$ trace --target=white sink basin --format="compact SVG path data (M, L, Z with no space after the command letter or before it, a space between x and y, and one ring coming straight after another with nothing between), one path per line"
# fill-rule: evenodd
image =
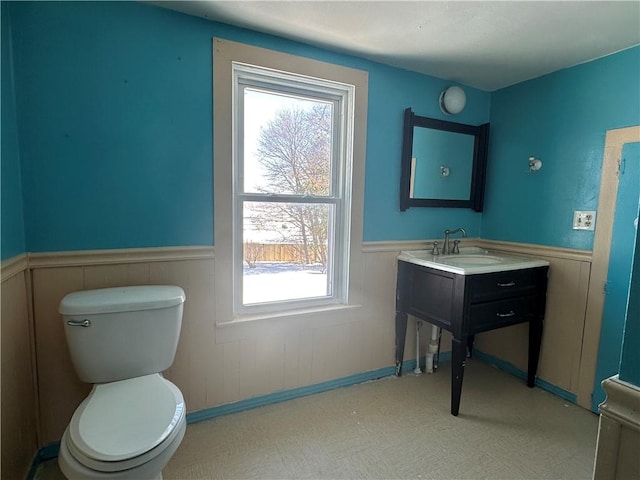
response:
M462 267L466 266L483 265L493 265L503 263L503 258L491 255L469 255L461 254L459 255L453 255L446 258L441 258L442 262Z
M489 273L530 268L549 265L548 261L504 254L497 252L489 251L476 247L465 247L460 249L460 254L440 255L433 255L430 249L422 250L402 251L398 258L400 260L448 272L465 275Z

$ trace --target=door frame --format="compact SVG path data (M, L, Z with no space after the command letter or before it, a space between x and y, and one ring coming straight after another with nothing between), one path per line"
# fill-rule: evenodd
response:
M577 393L577 399L578 405L591 410L591 397L594 385L605 297L604 290L607 279L611 243L618 188L618 171L624 145L628 143L640 142L640 126L622 128L606 131L599 198L596 217L596 227L592 252L592 260L581 354Z

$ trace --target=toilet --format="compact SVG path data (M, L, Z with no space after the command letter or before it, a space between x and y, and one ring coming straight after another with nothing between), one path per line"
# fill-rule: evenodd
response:
M173 364L180 333L185 295L181 288L174 286L129 286L76 292L66 295L60 303L59 311L63 316L65 335L73 365L80 380L93 384L93 390L75 411L61 439L58 461L61 471L69 480L82 479L110 479L133 480L162 479L162 470L180 445L186 431L186 407L181 390L160 374Z

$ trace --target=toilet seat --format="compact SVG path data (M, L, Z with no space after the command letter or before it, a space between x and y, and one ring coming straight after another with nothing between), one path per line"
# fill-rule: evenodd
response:
M185 423L185 406L183 396L178 388L159 374L154 374L105 384L95 385L91 393L76 410L68 427L67 446L72 456L87 467L98 471L111 472L134 468L148 461L158 455L171 443L181 430L181 426Z

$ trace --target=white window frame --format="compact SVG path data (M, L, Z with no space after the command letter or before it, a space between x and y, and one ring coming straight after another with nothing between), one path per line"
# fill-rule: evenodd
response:
M246 320L311 313L361 304L363 273L362 239L364 190L364 160L365 156L368 74L363 71L220 39L213 38L214 178L215 280L216 324L226 324ZM333 261L342 266L333 286L333 295L316 299L243 306L237 281L241 281L242 254L241 247L242 226L238 224L238 173L234 169L241 144L235 136L240 119L236 108L238 93L237 85L238 75L248 81L264 81L270 77L275 85L287 85L291 88L305 86L342 98L341 115L348 119L342 132L338 153L344 163L335 182L340 198L335 202L344 202L342 217L336 224L342 226L340 245L334 246L337 256ZM325 197L318 197L320 202L325 203Z
M235 315L270 312L313 307L327 304L346 303L348 279L348 255L352 175L353 100L354 96L354 86L232 61L234 85L234 178L233 251L234 311ZM254 87L269 92L296 95L306 98L313 98L333 104L332 127L331 191L325 196L310 197L305 195L249 193L244 191L244 130L244 88ZM293 299L248 305L243 305L243 203L253 201L272 203L281 202L307 204L313 203L333 205L334 215L330 227L329 249L330 255L327 267L327 279L330 289L326 296L303 299Z

